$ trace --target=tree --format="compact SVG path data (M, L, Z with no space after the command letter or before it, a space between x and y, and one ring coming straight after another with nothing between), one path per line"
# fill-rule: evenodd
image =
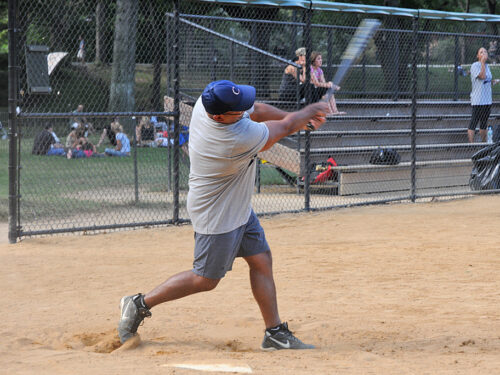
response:
M407 40L403 40L401 34L391 30L411 29L411 22L405 19L393 17L386 17L383 22L383 27L384 31L379 30L374 39L375 44L377 47L377 55L380 62L387 91L396 92L408 91L410 82L409 75L409 66L412 46Z
M270 93L269 86L270 79L268 69L266 69L267 60L251 51L249 53L249 61L253 61L250 65L251 77L251 83L256 89L261 96L269 96ZM275 20L279 13L279 8L273 8L242 7L234 6L223 6L224 10L232 17L240 17L248 19L264 20ZM241 25L250 31L250 37L249 44L265 51L269 51L271 33L268 26L264 24L255 22L242 22Z
M110 15L110 5L108 1L104 0L98 0L96 5L95 16L95 64L98 64L110 62L111 56L110 50L112 50L111 46L112 38L112 23Z
M489 13L492 14L496 14L496 0L487 0L487 4ZM495 23L491 23L492 32L494 35L498 35L498 29L496 24Z
M0 4L0 53L8 53L8 13L7 4Z
M136 29L138 14L138 0L118 0L116 13L113 54L113 59L110 90L110 94L109 111L133 111L135 108L135 64L136 42Z
M150 61L152 61L153 67L153 77L151 87L150 98L151 110L158 111L163 111L163 102L161 92L161 65L164 48L162 41L164 21L163 20L164 18L157 1L149 1L146 12L146 17L148 20L148 40L152 43L149 47L150 55Z

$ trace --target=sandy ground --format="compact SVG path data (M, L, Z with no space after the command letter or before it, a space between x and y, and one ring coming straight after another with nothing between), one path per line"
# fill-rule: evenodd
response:
M281 317L302 340L318 345L316 350L264 352L259 350L264 328L249 287L247 265L240 259L216 290L158 306L139 330L142 340L136 348L119 347L115 331L118 318L118 306L121 296L141 291L146 292L170 275L191 267L193 240L192 227L186 226L110 233L90 236L64 236L28 239L16 245L0 244L0 282L2 293L0 332L0 374L203 374L199 371L172 367L177 364L226 364L259 374L497 374L500 367L500 253L499 248L500 196L485 196L455 201L361 207L318 213L280 216L260 219L272 248Z

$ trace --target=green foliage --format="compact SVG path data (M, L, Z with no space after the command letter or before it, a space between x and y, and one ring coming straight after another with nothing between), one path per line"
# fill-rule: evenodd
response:
M0 6L0 54L4 54L8 53L8 13L7 8L2 6L1 8Z

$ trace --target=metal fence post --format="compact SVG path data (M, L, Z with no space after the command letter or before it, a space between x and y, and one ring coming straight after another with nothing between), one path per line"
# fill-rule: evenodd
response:
M395 59L394 64L395 69L393 82L394 86L393 101L397 101L399 97L399 80L400 68L399 64L400 60L400 34L398 29L396 32L395 30L395 43L394 50L395 48L394 59Z
M410 198L412 202L415 202L416 196L416 127L417 105L417 90L418 86L417 75L417 58L418 28L419 16L413 18L412 23L413 28L412 39L412 98L411 121L411 191Z
M257 93L259 91L257 85L258 85L259 75L259 68L256 62L250 64L250 71L251 73L250 84L257 89ZM250 41L254 41L256 47L257 45L257 39L258 41L257 34L258 33L257 26L257 22L256 24L255 22L251 24L251 28L250 33L251 31ZM249 51L251 58L254 61L255 56L253 51Z
M136 205L139 201L139 192L138 171L137 150L137 138L135 129L134 128L133 135L133 154L134 176L134 190L135 203ZM132 118L136 121L137 121L135 117ZM137 127L137 124L134 126Z
M304 42L306 50L306 63L305 67L306 71L305 86L306 105L311 103L311 88L309 83L310 81L310 73L309 64L311 51L312 47L311 28L312 9L310 8L305 11ZM310 158L310 132L306 130L304 152L305 177L304 178L304 193L305 197L304 206L305 211L310 211L310 177L311 173Z
M365 95L367 90L366 73L366 56L367 55L363 54L362 59L362 90Z
M16 112L18 93L18 79L19 71L17 51L17 25L18 5L17 0L9 0L8 5L8 37L9 43L8 52L8 69L9 83L8 87L9 91L8 95L9 129L9 164L8 168L9 172L9 212L8 216L9 224L9 231L8 233L9 243L15 243L18 236L18 206L19 204L17 191L18 181L18 151L17 146L18 139L17 116Z
M166 72L167 76L166 85L166 90L167 96L171 96L171 82L172 78L171 75L172 72L170 60L171 52L171 35L172 33L170 29L171 22L169 22L169 17L165 15L165 22L166 44ZM167 150L167 177L168 191L172 191L172 161L170 149L169 147ZM168 138L170 142L170 136L171 126L172 122L170 117L165 119L167 124L168 134Z
M233 81L234 81L234 43L232 42L230 42L230 80Z
M425 72L426 72L425 77L425 94L428 94L429 90L429 78L430 70L429 72L430 60L430 43L429 39L427 39L426 44L426 62L425 67L426 65Z
M458 70L457 68L459 64L459 57L460 59L459 52L459 39L458 35L455 35L454 40L454 92L454 100L457 101L459 96L458 91Z
M295 24L297 23L297 14L298 12L295 8L292 12L292 21L293 25L291 28L291 32L290 49L289 57L294 55L295 50L298 48L297 43L298 28Z
M334 42L333 35L333 29L329 28L327 31L327 38L328 42L327 47L327 73L326 77L328 81L332 80L333 76L333 46Z
M212 53L211 62L211 81L216 81L217 79L217 51L215 45L214 39L212 37L211 42L211 49ZM209 22L209 28L214 31L214 20L211 18Z
M178 224L179 220L179 144L180 122L180 92L179 94L180 84L179 79L180 75L179 68L179 40L180 26L179 15L180 11L179 6L179 0L174 0L174 24L173 47L173 54L174 76L173 82L174 84L174 139L173 172L174 181L173 198L173 222Z
M261 190L261 167L262 163L261 159L257 158L256 161L256 193L259 194L260 194Z

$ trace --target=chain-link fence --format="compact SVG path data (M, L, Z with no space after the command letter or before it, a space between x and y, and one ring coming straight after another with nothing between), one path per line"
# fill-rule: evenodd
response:
M12 134L9 165L13 171L10 183L10 239L36 234L176 223L189 219L185 208L189 173L188 140L192 108L207 83L224 78L256 87L258 101L292 112L312 102L322 100L339 65L345 49L363 18L378 18L382 24L362 55L354 64L329 101L332 111L322 129L290 135L259 156L253 205L258 215L430 197L499 192L499 177L482 171L471 184L472 156L490 143L499 130L500 107L495 77L500 77L497 26L500 19L484 16L320 2L300 1L252 6L230 1L143 2L138 0L46 1L9 0L11 49L9 65L11 128ZM489 54L483 78L477 52L483 46ZM473 87L480 97L469 99ZM496 163L491 157L490 173Z

